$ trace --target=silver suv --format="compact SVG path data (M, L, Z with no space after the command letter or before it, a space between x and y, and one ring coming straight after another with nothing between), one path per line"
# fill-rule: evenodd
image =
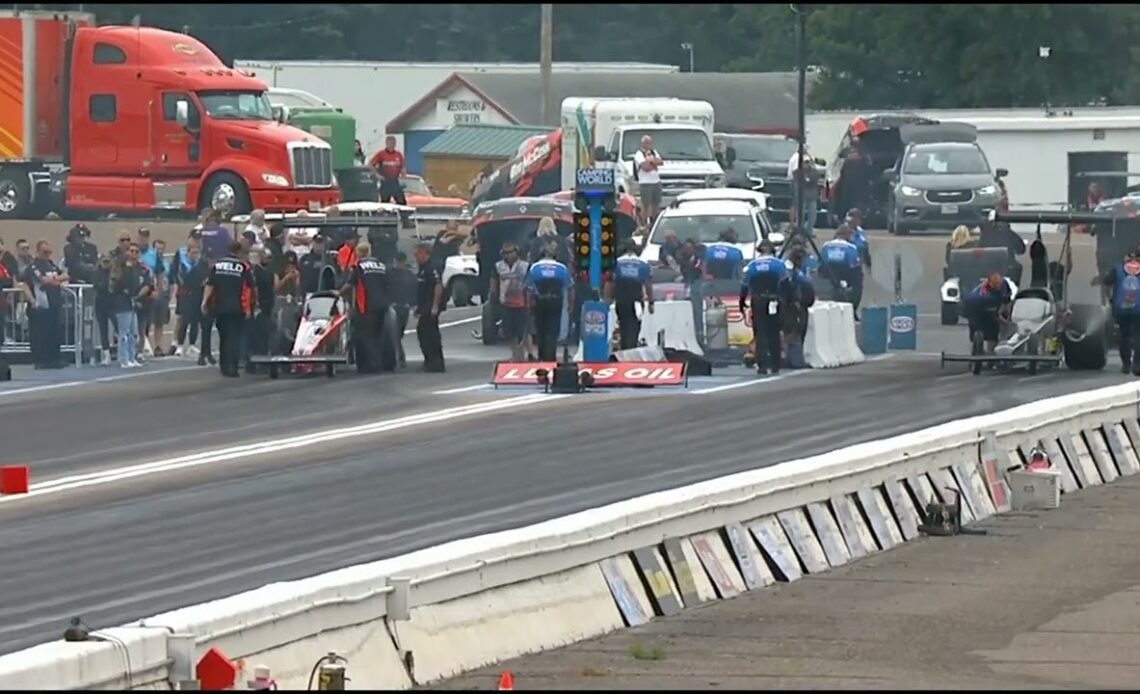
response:
M1000 191L987 158L976 142L976 131L969 125L945 123L936 125L904 126L900 132L907 147L895 167L884 174L890 184L887 226L891 233L899 235L926 228L951 229L959 225L980 226L999 204Z

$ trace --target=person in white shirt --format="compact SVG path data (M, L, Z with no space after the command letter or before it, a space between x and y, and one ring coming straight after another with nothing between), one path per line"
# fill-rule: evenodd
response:
M266 214L264 210L260 209L256 209L251 212L249 222L243 232L243 236L249 239L251 250L260 251L263 247L264 241L268 236L268 231L265 218Z
M653 148L652 138L648 135L644 135L641 140L641 147L634 155L634 175L638 183L643 225L648 229L660 212L662 201L662 190L659 169L663 164L662 158Z

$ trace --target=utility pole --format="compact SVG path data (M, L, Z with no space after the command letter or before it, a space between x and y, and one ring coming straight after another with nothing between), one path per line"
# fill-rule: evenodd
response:
M552 110L550 106L551 88L553 28L553 4L543 3L541 7L540 50L541 98L542 99L540 112L542 125L551 126L551 114Z
M807 59L806 40L806 15L802 5L797 4L792 6L797 21L796 36L796 41L798 72L798 95L797 106L798 128L798 169L802 170L804 165L806 144L806 79ZM804 186L797 182L795 186L795 203L797 226L796 232L805 234L805 230L811 228L807 226L808 220L802 219L804 206L803 202ZM796 176L802 176L798 170Z

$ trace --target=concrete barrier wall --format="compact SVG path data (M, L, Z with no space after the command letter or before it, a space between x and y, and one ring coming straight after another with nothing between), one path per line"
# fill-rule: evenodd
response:
M844 302L818 301L809 309L808 328L804 343L804 355L806 363L813 368L835 368L865 361L865 356L858 345L852 304Z
M1032 448L1044 449L1062 473L1064 494L1138 472L1140 387L1127 384L1052 399L816 456L653 494L524 528L454 542L396 558L258 590L145 620L152 628L117 629L133 644L131 681L124 676L125 660L113 644L50 644L0 658L0 687L141 688L162 677L172 661L169 631L196 635L197 657L212 646L250 667L268 664L283 688L301 688L314 661L332 649L348 656L353 688L405 688L529 651L555 646L784 581L793 581L916 539L925 506L931 500L950 501L961 492L964 518L970 523L1008 509L1007 468L1021 466ZM389 577L409 577L408 619L398 622Z

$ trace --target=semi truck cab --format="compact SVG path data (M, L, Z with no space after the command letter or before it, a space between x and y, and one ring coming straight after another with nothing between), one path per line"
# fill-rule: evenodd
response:
M259 207L268 211L293 211L335 204L339 198L329 145L319 138L275 120L263 82L245 73L228 68L203 44L190 36L148 27L120 26L94 27L91 15L23 11L0 13L0 44L20 47L15 74L21 77L20 101L0 111L0 132L7 133L7 147L0 150L0 218L37 218L49 211L73 210L126 213L171 210L193 213L204 207L229 207L238 215Z

